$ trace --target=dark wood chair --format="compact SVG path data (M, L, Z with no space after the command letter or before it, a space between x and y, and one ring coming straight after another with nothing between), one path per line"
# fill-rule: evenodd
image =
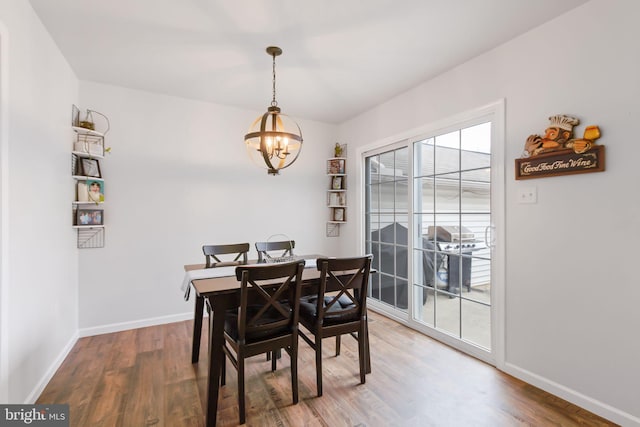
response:
M368 338L366 303L372 256L368 255L363 257L345 258L317 258L317 269L321 272L320 283L317 294L302 297L300 304L300 322L310 333L314 337L307 336L302 330L298 333L316 352L317 395L322 397L322 339L336 336L336 357L340 352L340 336L347 333L357 339L358 343L360 381L363 385L366 380L365 376L369 369ZM335 292L326 293L327 288L339 290Z
M247 264L248 254L250 247L250 243L238 243L234 244L203 245L202 250L205 256L205 268L213 268L227 266L234 266ZM200 341L202 326L202 318L204 314L204 300L201 298L196 298L194 320L194 331L192 347L192 363L196 363L199 359L200 345ZM186 287L184 299L188 301L191 291L191 285ZM235 254L235 258L230 261L227 259L231 259ZM224 255L224 261L219 257Z
M207 245L203 245L202 249L205 256L205 268L212 268L226 266L234 266L247 264L248 260L248 253L250 249L250 243L238 243L236 244ZM236 255L231 261L227 260L222 260L218 257L221 255Z
M262 242L256 242L255 247L258 253L258 263L262 263L279 258L289 257L293 257L293 250L295 246L295 241L291 240L286 241ZM277 252L274 257L273 252Z
M236 268L236 277L241 282L240 303L238 310L229 310L225 316L225 335L224 352L238 372L238 397L240 424L245 424L245 395L244 360L249 357L264 353L275 352L283 347L290 356L293 403L298 403L298 385L297 370L299 302L302 274L304 267L304 261L286 263L240 266ZM223 385L226 372L223 364L221 379ZM272 370L276 370L276 358L272 358Z
M291 240L287 240L285 241L268 241L256 242L255 245L258 255L258 263L276 262L281 262L294 261L286 259L293 256L293 250L295 246L295 241ZM281 352L277 351L273 353L277 358L280 358ZM272 353L267 353L266 359L271 361Z

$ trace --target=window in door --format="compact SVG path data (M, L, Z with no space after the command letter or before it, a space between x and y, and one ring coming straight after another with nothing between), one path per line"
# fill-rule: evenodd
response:
M368 156L365 160L366 167L365 190L365 208L366 238L365 245L367 253L373 254L373 266L379 273L372 275L368 296L386 306L406 313L409 305L408 268L408 255L410 251L408 244L409 210L408 186L409 182L409 149L405 147L400 148Z

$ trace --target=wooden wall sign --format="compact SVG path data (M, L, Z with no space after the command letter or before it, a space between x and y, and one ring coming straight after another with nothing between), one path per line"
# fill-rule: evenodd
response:
M570 149L548 152L531 157L515 159L515 175L517 180L583 173L598 172L604 171L605 165L605 147L602 145L594 145L594 147L583 153L576 153Z

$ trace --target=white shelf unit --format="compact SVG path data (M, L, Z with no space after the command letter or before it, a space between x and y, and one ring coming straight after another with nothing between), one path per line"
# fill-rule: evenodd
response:
M104 156L102 155L91 154L91 153L80 151L74 151L76 150L72 151L72 154L76 155L77 157L86 158L104 159Z
M72 126L72 129L78 134L84 134L93 136L104 137L104 133L94 130L82 127L76 126Z
M327 160L327 166L326 173L328 177L328 181L327 198L326 203L329 210L329 218L327 222L327 237L335 237L339 236L339 225L347 223L347 196L346 181L347 177L346 170L346 157L332 157Z
M85 201L75 201L71 203L74 205L102 205L105 203L103 202Z
M75 199L72 203L72 228L77 232L77 248L104 248L105 237L104 214L104 201L80 200L78 188L86 188L92 180L100 184L101 199L103 199L104 189L104 180L100 166L100 162L105 158L105 133L99 131L78 126L80 111L74 104L72 110L72 128L74 135L71 152L71 174L74 181L75 193ZM86 176L89 167L94 168L88 172L94 172L97 176ZM80 223L82 221L90 224Z
M81 175L73 175L72 178L79 181L93 180L98 181L104 182L104 179L102 178L89 176Z

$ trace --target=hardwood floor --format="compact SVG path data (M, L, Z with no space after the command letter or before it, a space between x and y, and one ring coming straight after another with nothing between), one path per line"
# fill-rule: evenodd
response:
M316 397L314 353L301 339L299 359L299 404L292 405L288 356L284 352L275 373L270 372L270 364L262 355L247 360L247 426L421 426L608 426L615 425L587 411L507 375L484 363L463 354L377 314L370 313L370 329L372 372L363 386L359 384L357 349L356 341L348 337L343 337L341 356L334 357L334 339L324 340L324 396ZM158 426L171 427L204 425L204 395L206 383L206 329L203 333L201 360L196 366L190 363L192 321L175 323L90 337L80 339L41 395L37 404L69 403L71 426L83 427L88 426ZM218 426L238 425L236 371L228 365L227 384L221 389L218 416Z

